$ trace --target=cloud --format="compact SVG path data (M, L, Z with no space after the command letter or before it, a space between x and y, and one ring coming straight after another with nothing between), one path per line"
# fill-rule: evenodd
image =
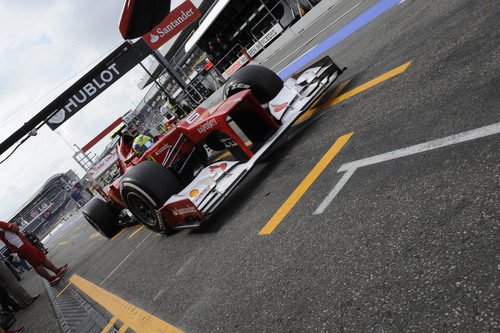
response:
M0 94L0 137L2 141L38 112L67 87L90 68L89 64L95 63L123 41L118 29L118 23L124 0L100 1L96 0L80 1L52 0L0 0ZM67 171L71 168L81 176L83 171L72 158L73 153L61 137L44 126L35 137L31 138L23 145L4 163L0 165L0 220L7 219L53 174ZM131 101L138 103L146 91L138 91L137 84L144 73L139 66L131 71L64 124L58 130L69 143L82 147L109 124L131 108ZM94 151L98 155L107 142L103 142ZM180 2L174 1L173 7ZM6 158L6 152L0 159ZM75 73L79 74L68 80Z

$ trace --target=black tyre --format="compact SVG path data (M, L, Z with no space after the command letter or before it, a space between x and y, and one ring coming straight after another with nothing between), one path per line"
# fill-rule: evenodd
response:
M84 216L91 226L93 227L100 233L107 238L111 238L117 234L122 228L118 225L118 213L109 204L102 200L94 197L84 206L82 212Z
M236 93L247 89L251 89L252 93L261 104L267 103L277 95L283 87L283 82L279 76L274 72L266 67L255 65L249 65L240 69L228 79L224 87L224 99Z
M152 161L144 161L137 165L123 175L120 185L120 189L122 198L127 207L138 220L142 224L153 231L170 234L172 230L157 211L172 195L181 191L184 187L181 179L177 173L170 168L166 168L160 164Z

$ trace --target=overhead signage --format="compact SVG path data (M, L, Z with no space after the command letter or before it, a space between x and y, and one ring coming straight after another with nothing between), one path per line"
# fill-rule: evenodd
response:
M227 80L231 75L235 73L238 69L242 67L248 62L248 58L244 55L242 55L225 71L222 74L223 78Z
M126 45L122 50L118 50L117 54L112 57L101 62L88 73L69 88L60 96L56 99L54 109L47 121L47 125L53 130L57 129L60 125L66 121L115 82L134 67L147 56L151 53L151 50L143 40L139 39L137 42L131 45Z
M156 50L198 18L201 14L191 1L186 1L169 13L157 26L147 33L142 36L145 41L149 44L152 49Z
M255 44L248 48L246 52L252 57L254 56L268 44L277 36L284 30L279 23L278 23L265 33ZM221 74L226 80L240 68L244 66L248 61L245 55L242 55Z
M270 42L283 31L283 28L278 22L257 41L264 47Z
M92 178L96 180L100 177L118 161L117 153L115 149L109 154L107 155L88 172L88 173Z

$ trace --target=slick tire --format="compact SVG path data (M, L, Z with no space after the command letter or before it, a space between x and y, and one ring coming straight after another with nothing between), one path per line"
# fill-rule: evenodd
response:
M266 67L255 65L247 65L239 70L229 78L224 87L224 99L239 92L247 89L251 90L253 95L261 104L265 104L272 100L281 90L283 87L283 82L279 76L274 72Z
M102 200L94 197L84 206L82 211L83 215L90 225L100 233L107 238L111 238L117 234L122 228L118 225L118 215L115 209L111 208L109 204Z
M120 189L122 198L127 207L138 220L142 224L148 228L156 232L168 234L173 233L172 229L157 211L171 196L178 193L185 187L179 175L173 169L165 167L158 163L151 161L143 161L124 174L120 184Z

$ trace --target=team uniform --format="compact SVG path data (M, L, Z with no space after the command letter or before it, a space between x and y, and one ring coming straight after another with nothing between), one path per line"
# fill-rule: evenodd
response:
M27 261L34 267L39 266L46 257L44 253L31 244L19 231L14 231L13 224L1 221L0 222L0 239L2 240L12 253L16 253L22 257Z

